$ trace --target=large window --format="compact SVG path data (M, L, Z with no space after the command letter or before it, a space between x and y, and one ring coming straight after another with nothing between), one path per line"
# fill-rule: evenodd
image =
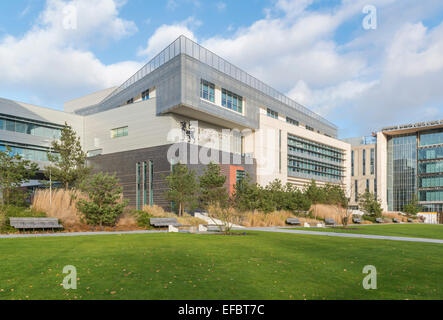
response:
M354 197L355 202L358 202L358 182L359 181L355 180L354 185L355 185L354 187L355 191L354 195L355 199Z
M207 81L203 80L201 80L200 95L200 97L206 100L210 101L214 103L215 101L215 85Z
M418 150L418 160L426 160L443 159L443 146L441 146L439 147L427 148Z
M223 89L222 92L222 106L224 107L240 113L243 113L243 98L227 90Z
M367 150L363 149L363 157L362 161L363 161L362 165L363 167L362 166L363 171L363 175L366 175L366 151Z
M40 125L36 123L30 122L23 120L8 119L0 117L0 130L3 130L36 136L45 138L54 139L60 139L61 135L61 129L48 126Z
M117 138L121 137L128 136L128 126L114 129L111 130L111 138Z
M439 144L443 144L443 132L436 132L432 133L420 134L420 146L434 145Z
M289 117L286 117L286 122L296 126L299 126L299 121L293 119Z
M48 156L47 156L49 149L41 147L37 147L37 145L35 148L27 146L28 147L14 146L9 146L11 150L11 154L14 155L20 155L23 159L32 161L36 161L47 162L48 160ZM5 144L0 144L0 152L4 152L8 149L7 148Z
M275 111L269 108L267 108L267 116L275 119L278 119L278 112Z
M426 188L443 187L443 175L439 175L437 176L432 176L420 177L419 180L419 187L422 188Z
M370 151L370 173L371 175L375 174L375 150L373 147Z
M150 95L150 91L149 89L143 92L142 93L142 99L143 101L148 100L149 100Z
M352 149L351 154L351 176L354 176L354 152Z
M420 174L435 173L443 173L443 161L439 161L441 162L431 162L419 163L419 170L418 170Z

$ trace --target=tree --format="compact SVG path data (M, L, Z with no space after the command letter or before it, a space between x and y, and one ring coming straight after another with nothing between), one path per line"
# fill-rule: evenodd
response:
M199 177L200 190L200 194L199 199L202 206L207 209L211 205L218 205L224 207L227 205L229 197L225 184L226 180L226 176L221 175L221 169L219 165L211 162L206 168L203 175Z
M166 181L169 188L165 195L168 200L175 203L178 207L178 212L179 216L183 216L185 209L191 210L195 207L196 203L196 195L198 191L198 184L196 180L195 173L193 170L189 170L187 166L179 163L175 165L174 164L172 172L169 176L166 177Z
M318 187L314 179L313 181L312 179L311 183L306 186L304 191L304 195L311 201L312 205L314 205L314 215L316 219L317 213L317 211L315 205L322 203L325 203L326 198L324 190L324 188Z
M219 227L220 231L226 234L231 234L231 231L234 225L240 225L244 217L242 213L238 211L231 207L225 207L223 208L219 206L215 205L209 205L208 210L209 217L213 222L213 223Z
M262 205L260 198L262 193L261 187L255 183L252 183L248 174L245 178L240 180L234 187L234 192L232 200L234 207L241 211L255 210L260 208Z
M403 210L407 215L411 217L415 217L419 211L420 212L422 209L422 207L420 206L416 195L415 194L412 198L410 203L405 205L403 208Z
M13 153L11 148L7 146L6 151L0 152L0 188L3 193L3 203L5 204L24 205L25 201L25 194L20 188L22 184L28 182L36 173L38 169L38 165L28 160L24 160L19 154Z
M61 183L65 189L69 189L69 188L80 184L89 173L90 169L86 164L87 155L82 149L80 141L72 127L65 123L65 127L62 129L60 141L53 141L52 143L53 153L48 153L48 159L51 163L51 166L46 167L45 174L48 178L52 175L52 179Z
M381 207L380 201L375 197L373 193L366 191L366 192L360 195L359 198L359 205L362 209L369 217L374 218L378 218L382 216L383 211Z
M122 213L127 204L126 200L122 200L122 188L118 184L119 182L115 175L110 175L102 173L98 173L83 181L80 186L80 190L84 191L88 195L89 199L87 200L81 199L76 203L78 210L84 214L86 222L91 225L108 226L115 226L117 219Z

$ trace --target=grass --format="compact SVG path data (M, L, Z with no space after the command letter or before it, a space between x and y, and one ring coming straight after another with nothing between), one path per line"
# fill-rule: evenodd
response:
M387 224L385 225L377 225L349 226L345 229L341 228L302 228L304 227L293 228L294 230L317 231L326 232L347 233L371 235L406 237L420 238L439 239L443 239L443 225L414 224Z
M435 244L363 239L334 238L318 236L260 232L251 232L246 236L167 234L120 235L43 238L0 239L0 299L231 299L443 299L443 245ZM61 285L64 276L61 271L65 265L74 265L78 272L78 290L64 290ZM365 265L376 265L378 276L378 290L364 290L361 283L365 275L362 271Z

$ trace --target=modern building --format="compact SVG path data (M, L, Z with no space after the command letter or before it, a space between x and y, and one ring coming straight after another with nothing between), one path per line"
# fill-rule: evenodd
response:
M384 128L377 135L377 161L379 170L377 170L377 179L383 206L390 211L401 211L404 205L409 203L416 196L420 204L427 212L443 212L443 120L439 120Z
M351 158L351 205L358 206L357 196L367 190L374 193L381 202L384 211L400 211L416 197L424 212L443 212L443 120L395 126L384 128L371 137L343 139L352 145Z
M325 119L294 101L184 36L181 36L119 87L101 91L64 103L64 112L29 105L4 99L0 100L0 113L3 118L0 133L0 145L15 147L14 151L40 163L42 168L47 164L45 156L50 140L58 138L60 129L65 121L76 130L95 170L116 173L124 189L124 195L133 207L148 204L170 205L163 198L165 187L164 177L170 172L173 164L178 162L185 163L200 174L206 164L212 161L221 164L224 174L228 177L227 186L231 192L236 182L247 174L255 181L264 185L276 179L302 187L313 179L320 184L331 183L342 185L348 191L351 181L350 167L351 145L337 139L337 127Z
M376 198L378 196L377 191L376 164L376 138L372 136L364 136L366 137L351 138L342 140L352 145L351 146L351 177L350 200L350 206L357 210L359 206L359 195L360 195L367 191L372 192Z

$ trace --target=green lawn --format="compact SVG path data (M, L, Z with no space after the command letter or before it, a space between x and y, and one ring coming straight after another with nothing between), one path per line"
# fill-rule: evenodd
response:
M317 231L343 233L350 233L372 235L394 236L403 237L430 238L428 239L443 239L443 225L410 224L388 224L384 225L374 225L348 226L347 229L339 228L305 228L301 227L292 229L296 230Z
M171 234L119 235L43 238L0 239L0 299L443 299L443 245L435 244L392 241L259 232L251 232L246 236ZM364 275L361 271L365 265L375 265L378 273L378 290L364 290L362 286ZM78 289L67 291L61 285L64 276L62 270L65 265L75 265L78 272Z

